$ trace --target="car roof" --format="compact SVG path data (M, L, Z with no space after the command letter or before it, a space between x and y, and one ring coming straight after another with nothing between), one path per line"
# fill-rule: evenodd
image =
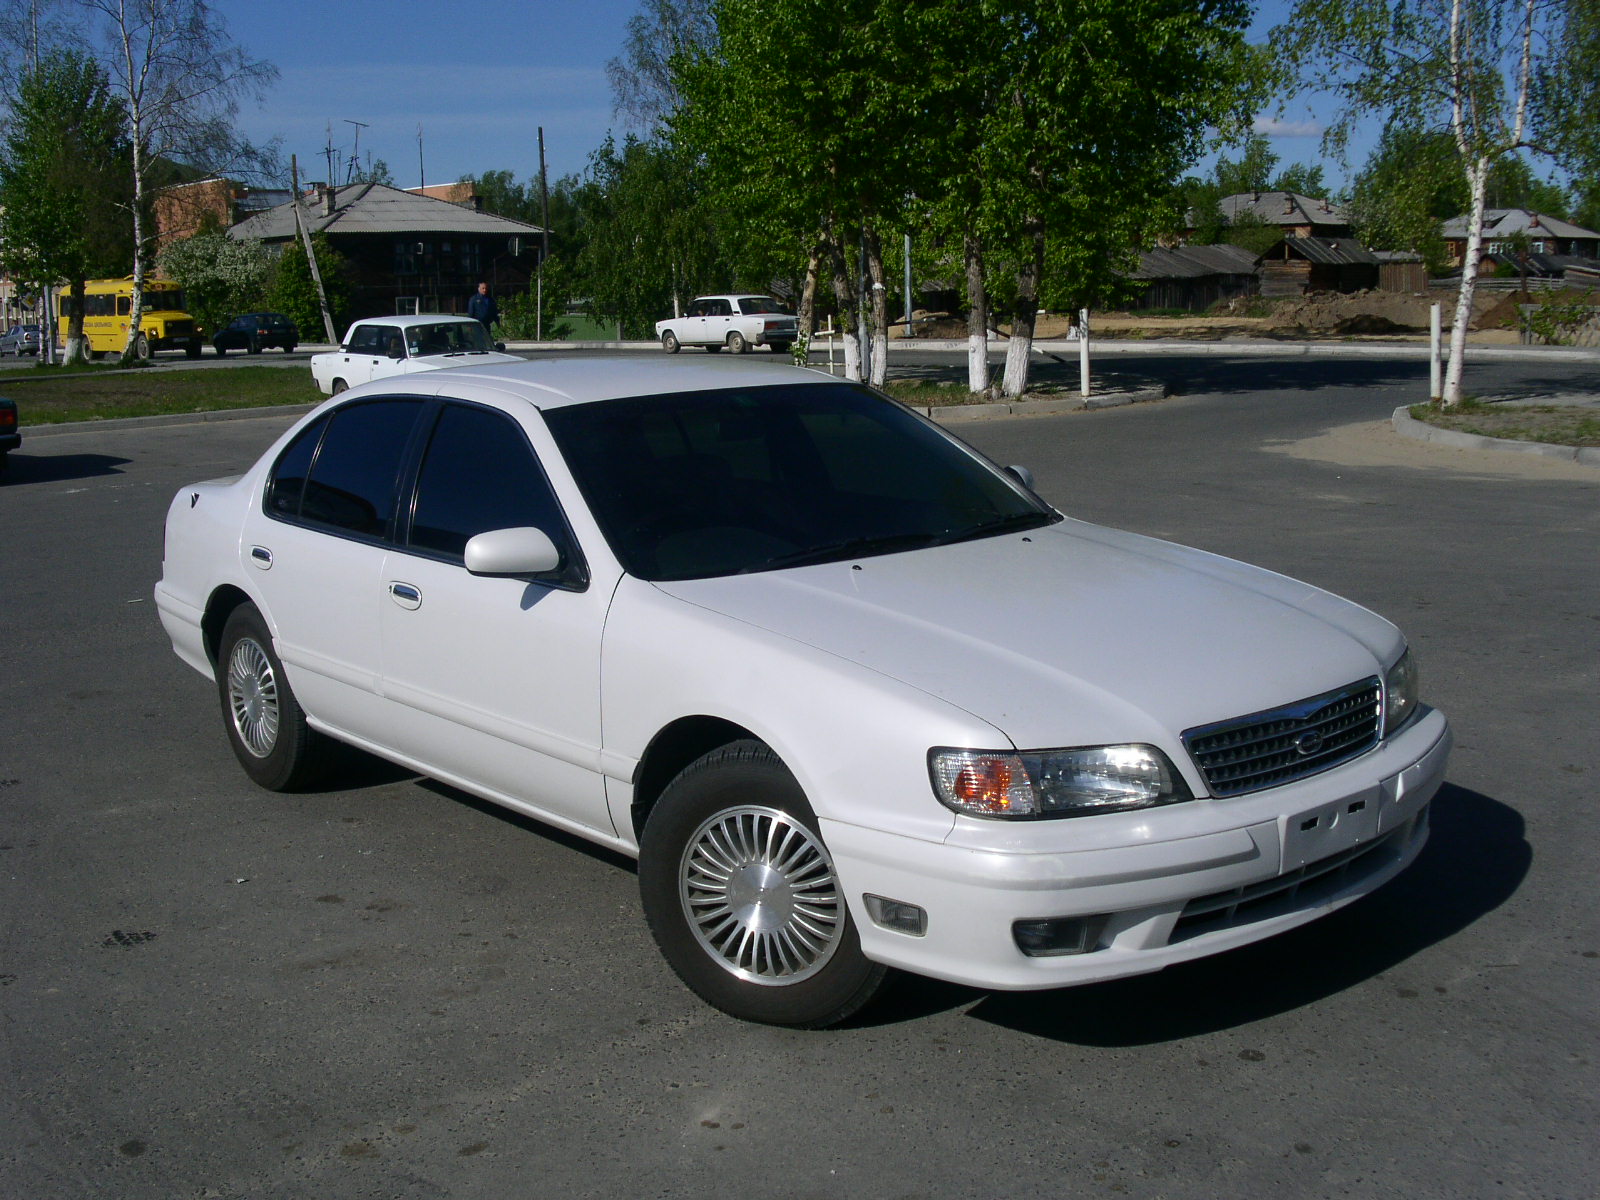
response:
M563 354L529 361L464 366L405 377L405 382L428 394L453 394L469 400L474 390L489 389L514 395L543 410L602 400L670 393L788 385L825 384L839 381L825 371L771 363L730 360L681 359L649 354L623 358ZM398 380L384 380L393 389Z
M429 313L425 314L382 316L363 318L352 323L352 327L365 324L380 324L405 328L419 325L436 324L442 322L478 323L477 319L464 314Z

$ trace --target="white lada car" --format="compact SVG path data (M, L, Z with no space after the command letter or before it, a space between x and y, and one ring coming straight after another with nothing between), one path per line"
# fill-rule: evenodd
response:
M728 294L696 297L682 316L655 322L655 332L667 353L677 353L681 346L700 346L713 354L727 347L731 353L747 353L755 346L766 345L777 353L786 353L797 339L797 320L793 313L774 297L763 295Z
M172 500L156 602L177 654L217 684L226 735L247 774L268 789L298 788L314 777L330 739L348 743L638 858L643 910L659 946L682 979L710 1003L746 1019L815 1028L843 1019L869 999L892 967L988 989L1042 989L1150 972L1299 926L1371 892L1417 857L1452 739L1443 715L1419 702L1416 669L1399 630L1370 611L1300 582L1199 551L1070 519L938 426L862 387L801 369L654 360L495 364L386 380L330 399L291 428L241 477L187 485Z
M470 317L445 314L424 314L363 319L352 324L339 348L311 356L312 375L322 393L331 395L377 379L489 362L512 363L524 360L503 353L500 343L492 343L482 323Z

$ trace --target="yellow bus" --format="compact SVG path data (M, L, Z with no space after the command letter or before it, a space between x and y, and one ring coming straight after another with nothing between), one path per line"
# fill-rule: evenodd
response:
M144 305L139 336L134 347L135 357L146 360L156 351L182 349L191 359L200 357L203 342L202 330L185 309L185 298L179 283L147 277L144 290ZM127 344L134 282L132 278L86 281L83 293L85 350L91 360L102 353L121 354ZM61 292L59 324L61 343L66 344L72 308L77 298L70 286Z

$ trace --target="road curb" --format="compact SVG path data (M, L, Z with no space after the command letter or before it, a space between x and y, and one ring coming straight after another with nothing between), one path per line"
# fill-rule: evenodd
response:
M1421 441L1458 448L1521 453L1600 468L1600 447L1577 447L1497 438L1439 428L1417 420L1409 414L1409 405L1396 408L1392 416L1392 424L1396 434Z
M298 416L310 411L317 403L205 411L58 423L26 426L23 430L25 441L41 438L75 433L144 428L224 421L246 420L284 415Z

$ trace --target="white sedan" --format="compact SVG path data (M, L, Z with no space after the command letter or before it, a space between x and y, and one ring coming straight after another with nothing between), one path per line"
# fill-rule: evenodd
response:
M1150 972L1299 926L1371 892L1417 857L1452 739L1444 716L1419 701L1414 662L1398 629L1369 611L1310 586L1204 552L1072 520L942 429L867 389L807 370L714 363L574 361L483 365L353 390L308 413L240 477L188 485L172 500L156 603L178 656L216 683L227 737L246 772L267 789L299 788L315 778L330 740L349 743L639 859L643 912L664 955L687 985L716 1007L749 1020L818 1028L854 1013L895 967L986 989L1042 989Z
M667 353L677 353L681 346L700 346L713 354L726 347L733 353L748 353L754 346L767 345L776 353L786 353L797 339L797 320L782 303L767 295L731 294L695 297L683 316L655 322L655 332Z
M524 360L503 353L501 344L491 342L483 325L474 318L444 314L427 314L364 319L351 325L339 349L317 354L310 359L313 376L322 393L332 395L371 380L486 362L512 363Z

